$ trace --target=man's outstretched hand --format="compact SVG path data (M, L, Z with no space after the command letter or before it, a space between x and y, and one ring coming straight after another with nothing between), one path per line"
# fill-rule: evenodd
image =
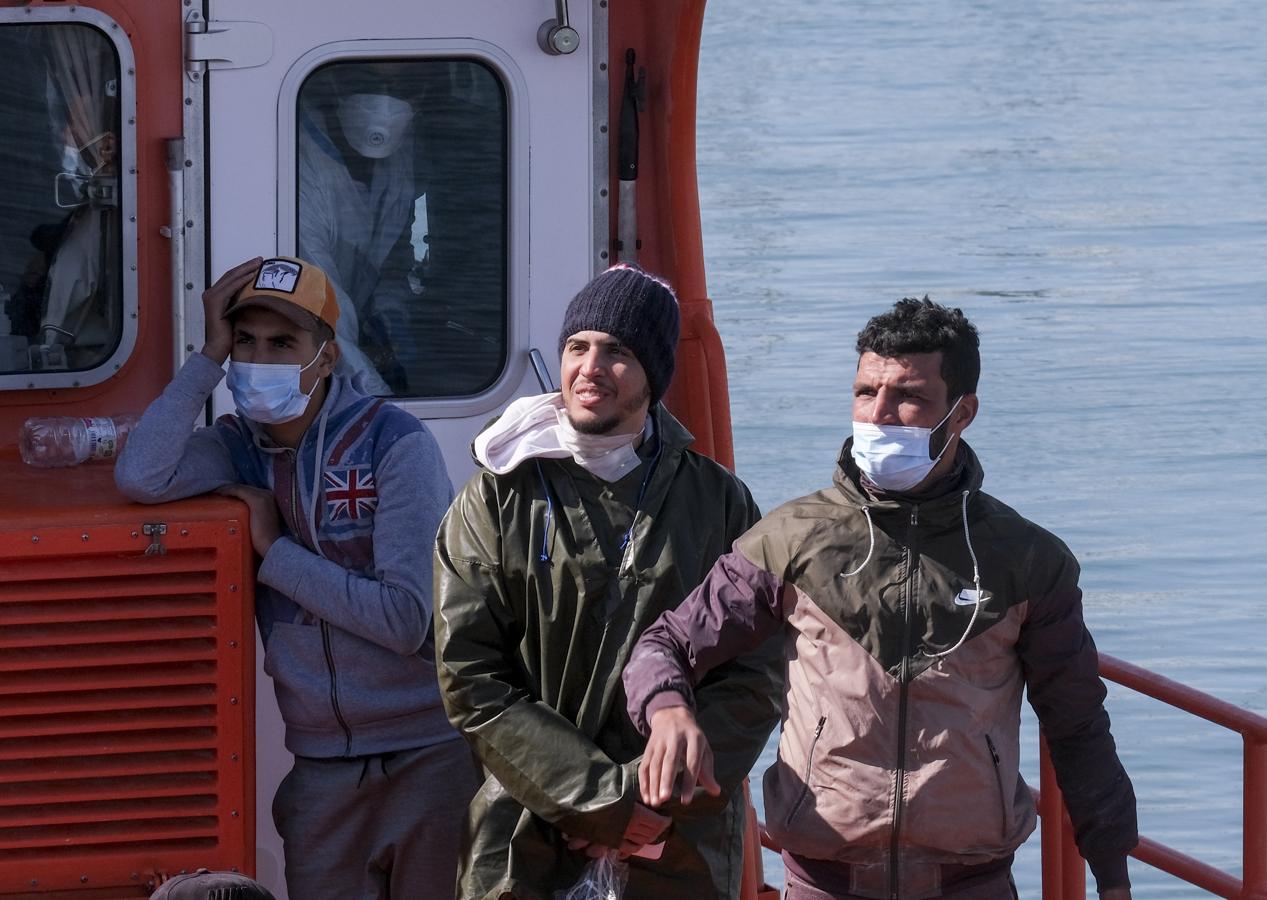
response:
M678 773L682 772L681 804L690 804L697 785L711 796L720 796L721 789L714 776L712 751L690 708L683 705L658 709L650 719L651 733L638 771L640 792L644 803L651 807L657 807L671 799Z

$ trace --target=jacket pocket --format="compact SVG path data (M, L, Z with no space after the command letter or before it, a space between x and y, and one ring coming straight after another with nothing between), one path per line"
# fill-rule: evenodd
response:
M826 721L826 716L821 716L818 721L807 753L804 771L802 778L802 787L795 801L785 819L785 826L790 825L799 812L811 789L810 780L813 767L815 750L824 728Z
M1000 831L1002 840L1006 840L1008 836L1008 802L1007 795L1004 789L1001 767L1001 758L990 735L986 733L984 737L993 765L996 784L998 791L1000 814Z
M330 675L321 628L317 624L303 625L281 622L274 622L266 648L264 668L266 673L273 678L279 707L286 725L308 729L337 727L330 695Z
M434 659L434 644L429 638L418 652L407 655L398 654L370 641L331 625L329 630L332 652L338 664L340 710L350 727L380 723L403 717L414 717L433 711L443 717ZM413 728L419 727L415 718Z

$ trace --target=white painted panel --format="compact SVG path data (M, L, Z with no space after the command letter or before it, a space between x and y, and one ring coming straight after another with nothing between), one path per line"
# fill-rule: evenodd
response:
M249 257L293 252L293 235L277 223L293 219L293 209L279 209L279 202L294 203L294 190L279 190L279 172L291 171L283 161L294 149L279 146L279 134L293 134L293 124L278 119L293 110L293 90L285 97L287 73L317 48L341 42L373 40L392 41L393 53L407 52L412 41L421 53L434 53L436 46L481 43L517 74L519 91L511 117L512 184L510 202L512 260L508 276L516 325L512 330L510 379L503 387L455 414L424 403L403 404L426 421L440 442L454 484L460 486L473 471L467 448L477 428L514 397L541 391L526 358L529 348L538 347L557 377L557 331L568 300L592 274L595 198L593 81L599 62L592 52L606 43L592 39L591 3L570 3L571 24L581 33L581 50L568 56L548 56L536 45L537 28L555 12L551 0L466 0L462 3L409 0L361 0L355 3L306 0L302 5L254 0L210 0L209 19L260 22L272 32L272 56L262 65L209 72L208 156L211 278ZM280 844L269 815L273 795L291 760L282 748L282 732L271 683L260 670L257 676L257 783L258 875L280 900L285 900ZM223 390L214 400L217 415L232 408Z

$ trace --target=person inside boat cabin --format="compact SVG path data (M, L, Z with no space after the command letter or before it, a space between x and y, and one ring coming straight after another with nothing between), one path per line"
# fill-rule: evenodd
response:
M390 324L405 314L412 297L406 283L414 255L409 242L419 190L415 169L415 111L406 85L401 83L401 63L363 63L329 66L317 71L300 104L298 144L299 253L326 270L338 298L341 314L337 334L345 370L359 375L363 389L380 397L406 392L407 377L396 355Z
M642 634L623 676L630 718L650 740L639 770L643 803L653 809L696 782L712 780L713 761L698 692L730 660L780 633L786 645L785 715L777 759L764 776L766 828L783 849L789 900L952 897L961 900L1006 900L1017 897L1010 873L1014 850L1035 830L1035 805L1018 769L1021 691L1026 690L1048 745L1079 845L1105 900L1130 898L1126 853L1137 843L1135 797L1111 737L1095 646L1083 620L1078 562L1062 542L982 490L983 465L961 436L978 414L978 332L961 312L924 300L903 299L867 323L857 340L858 363L853 382L852 435L841 451L833 485L774 510L719 559L699 588Z
M636 638L662 611L675 607L759 514L747 489L730 471L688 448L693 438L661 403L673 375L679 326L677 297L666 283L637 268L621 264L598 275L570 301L559 336L562 392L518 399L476 438L472 451L481 468L461 491L442 523L436 544L437 662L445 707L485 767L488 776L470 807L459 877L460 898L546 900L577 882L590 858L632 855L624 900L736 898L741 879L745 797L739 788L777 721L781 645L775 640L725 663L696 687L700 726L715 751L714 778L700 781L700 796L652 807L639 799L637 768L645 743L626 717L619 675Z
M254 609L294 762L273 802L273 817L283 841L288 894L297 900L365 900L435 896L436 884L453 884L458 855L457 814L478 787L478 766L442 710L433 662L431 552L436 529L453 493L438 446L424 425L405 411L359 391L350 377L334 373L339 305L323 270L299 258L253 259L227 271L203 296L206 340L144 414L117 462L116 482L126 497L154 504L218 490L245 502L250 511L250 538L259 560ZM223 416L211 427L191 429L222 377L225 358L236 414Z

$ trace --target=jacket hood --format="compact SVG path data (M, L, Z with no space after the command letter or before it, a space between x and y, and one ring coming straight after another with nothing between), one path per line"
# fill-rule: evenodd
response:
M964 440L960 439L955 468L928 494L886 494L872 495L861 483L862 474L851 456L852 436L845 440L839 455L833 481L848 503L859 508L896 511L914 504L920 505L921 516L936 516L944 509L950 515L958 517L963 491L975 496L980 491L984 477L983 468L976 454Z

